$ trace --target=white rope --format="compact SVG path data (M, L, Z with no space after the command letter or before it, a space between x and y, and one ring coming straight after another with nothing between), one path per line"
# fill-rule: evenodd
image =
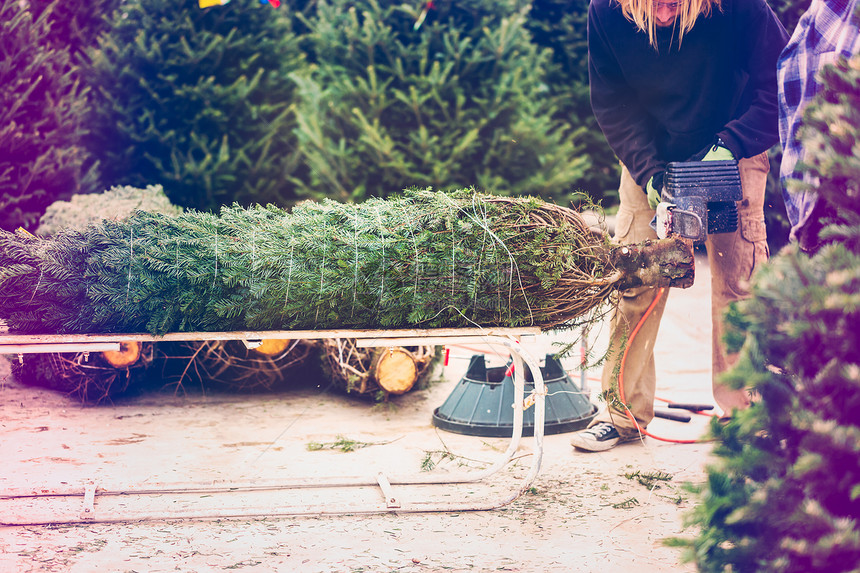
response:
M381 277L380 294L379 300L380 308L382 308L385 285L385 249L386 239L383 235L384 227L379 210L378 204L374 206L377 217L377 221L379 228L382 247L381 255L382 257L380 273Z
M288 303L291 286L291 279L293 267L293 263L294 247L293 239L291 237L290 242L290 260L288 272L288 277L287 288L285 294L284 310L286 310Z
M216 226L215 235L215 268L212 287L214 288L217 280L218 266L218 229Z
M520 289L523 293L523 297L527 307L532 324L534 324L534 317L522 282L522 278L515 260L512 254L505 244L484 222L477 219L451 199L447 194L443 193L440 195L450 202L457 209L461 211L474 222L484 229L487 234L503 247L508 256L510 263L511 279L509 285L509 307L512 298L513 282L514 273L516 273ZM477 196L473 196L473 205Z
M127 304L130 293L130 288L132 273L132 267L134 254L133 253L134 242L133 233L134 228L132 227L130 230L130 253L129 262L128 277L126 299L125 301Z
M353 299L351 314L351 316L354 316L355 309L357 298L359 268L358 253L358 211L354 210L353 229L354 257L354 276Z

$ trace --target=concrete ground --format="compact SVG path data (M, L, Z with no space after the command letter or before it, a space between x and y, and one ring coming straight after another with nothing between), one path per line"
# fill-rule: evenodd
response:
M679 551L664 545L665 538L690 534L681 523L695 502L681 485L703 481L711 447L708 443L676 444L648 438L598 454L573 451L566 433L544 438L541 468L531 488L522 497L496 510L404 514L393 513L266 517L284 501L271 492L244 498L227 493L199 494L196 499L216 511L228 508L257 512L256 517L49 525L0 526L0 573L35 571L72 572L249 571L348 572L430 571L610 572L631 570L654 572L694 571L693 565L681 563ZM455 358L440 371L441 382L394 399L388 408L310 388L280 394L189 396L151 394L105 406L85 407L57 393L17 385L8 374L8 364L0 358L0 452L3 462L0 492L39 487L56 488L96 481L104 487L140 487L156 483L312 479L318 476L422 472L422 466L433 465L435 474L479 471L501 455L511 439L466 436L438 430L431 425L432 411L442 404L465 371L468 360ZM706 258L698 257L696 284L688 290L672 290L656 347L659 381L658 396L675 401L711 403L709 281ZM513 463L481 484L393 488L405 502L427 499L470 506L516 491L530 469L537 444L525 437ZM705 435L709 418L695 415L690 424L656 419L648 429L660 437L694 439ZM299 504L377 502L381 492L374 489L299 494ZM61 506L24 507L0 498L0 521L71 511ZM141 503L129 496L111 510L120 513L132 508L166 512L186 503L167 494ZM368 444L347 453L338 449L308 450L311 443L333 446L338 439ZM588 372L592 401L598 405L599 371ZM560 336L544 336L531 349L538 356ZM605 344L605 327L591 335L597 354ZM451 348L452 355L469 357L467 349ZM654 482L639 478L661 476Z

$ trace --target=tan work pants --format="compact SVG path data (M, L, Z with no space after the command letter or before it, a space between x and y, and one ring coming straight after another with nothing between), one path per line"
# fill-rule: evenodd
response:
M737 355L728 355L722 340L724 330L722 318L728 303L750 296L749 281L756 267L766 261L768 257L763 209L765 189L769 166L766 152L738 162L744 199L738 203L739 225L735 233L708 235L705 243L711 275L712 349L713 394L717 404L727 415L735 408L742 409L749 406L749 392L726 387L718 382L717 377L734 364ZM625 402L643 429L653 419L656 373L653 349L668 294L667 289L628 347L623 376ZM613 392L617 389L618 371L627 339L660 290L652 287L640 287L621 292L620 302L611 320L610 353L602 373L602 390ZM623 165L620 187L620 207L617 215L615 241L620 244L638 243L657 236L649 225L655 212L648 204L646 195ZM597 415L592 423L607 421L614 424L623 437L636 431L621 405L610 406Z

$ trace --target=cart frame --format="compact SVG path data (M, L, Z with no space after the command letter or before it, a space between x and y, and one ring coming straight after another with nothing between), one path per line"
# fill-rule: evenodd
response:
M486 470L441 475L430 473L401 475L394 472L381 472L369 477L331 477L284 480L257 480L245 482L221 481L212 482L134 485L105 489L93 482L61 487L39 486L0 492L0 506L11 504L13 510L0 512L0 525L25 525L140 521L147 520L236 518L375 513L449 512L491 510L511 503L531 487L540 469L543 453L546 391L538 360L522 346L522 341L534 339L542 331L538 328L454 328L449 329L249 331L169 333L159 336L137 333L59 335L43 334L24 335L0 333L0 354L17 354L20 361L27 353L78 352L84 353L117 350L121 342L239 340L251 347L266 339L308 339L353 338L363 347L379 347L467 343L507 347L513 360L515 393L512 437L505 452ZM266 507L241 507L213 510L189 508L145 512L99 511L99 499L116 496L177 496L195 493L198 497L222 493L271 491L313 488L369 487L379 487L379 501L367 504L321 504ZM527 398L535 407L532 460L527 474L508 491L476 502L447 493L440 498L406 502L399 494L405 486L463 484L481 482L505 468L514 458L522 439L525 383L524 364L531 370L535 391ZM79 511L49 517L34 515L26 508L56 500L67 503L80 497Z

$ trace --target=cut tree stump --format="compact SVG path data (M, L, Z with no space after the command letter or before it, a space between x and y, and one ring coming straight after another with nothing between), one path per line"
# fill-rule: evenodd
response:
M371 371L376 382L382 389L391 394L400 395L410 391L418 380L418 367L415 359L411 352L401 347L389 347L375 349Z
M263 339L259 346L252 348L252 351L266 356L276 356L281 354L287 350L287 349L293 341L285 339Z
M676 238L659 240L647 240L641 243L616 246L610 250L610 259L618 277L614 287L620 291L641 286L687 288L692 287L695 276L695 261L692 242Z
M120 342L120 351L105 351L101 353L105 361L109 364L117 368L124 368L129 367L136 363L140 358L141 354L141 343L133 341Z
M408 392L414 388L428 375L436 353L433 346L359 348L353 338L335 338L321 341L320 359L324 372L334 386L348 393L363 395L373 395L381 391L386 395L399 395Z
M83 403L93 404L110 401L123 395L149 387L150 382L147 372L153 362L155 354L155 344L151 342L121 342L121 350L117 352L97 352L88 356L84 353L44 353L28 354L22 362L16 360L11 362L12 373L16 380L25 385L42 387L68 394ZM126 362L122 367L110 361L120 364Z

